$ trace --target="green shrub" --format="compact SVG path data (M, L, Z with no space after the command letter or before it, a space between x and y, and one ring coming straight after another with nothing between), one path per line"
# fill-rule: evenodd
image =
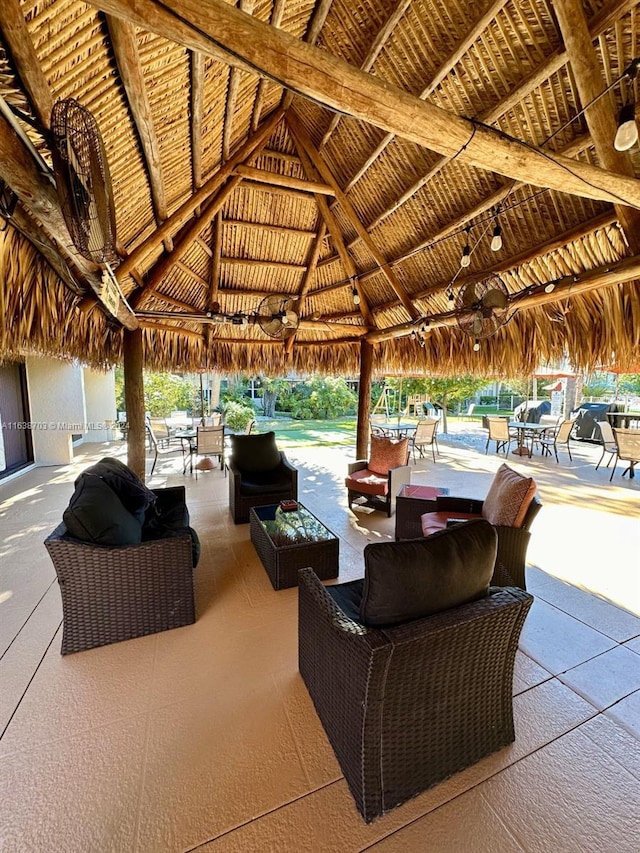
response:
M224 407L224 419L225 423L231 430L239 432L245 430L247 426L255 417L255 413L252 407L233 401L228 401Z

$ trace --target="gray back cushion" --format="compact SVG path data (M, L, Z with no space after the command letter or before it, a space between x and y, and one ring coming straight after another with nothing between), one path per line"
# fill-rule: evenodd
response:
M490 522L480 519L454 526L418 540L369 544L364 548L365 568L365 579L360 611L360 622L370 626L387 626L425 617L434 613L474 600L487 594L495 563L497 548L497 534Z
M272 471L279 466L281 459L275 440L275 433L271 431L263 434L231 435L232 460L241 472L255 472L260 473Z
M99 476L85 472L78 480L76 488L68 506L63 515L63 520L71 536L93 544L117 546L136 544L141 541L141 525L134 515L127 510L119 498L107 483Z
M116 458L110 457L105 457L81 473L74 483L77 487L83 477L88 474L97 476L104 480L116 494L126 509L136 517L140 523L144 522L147 509L155 504L157 497L129 467Z

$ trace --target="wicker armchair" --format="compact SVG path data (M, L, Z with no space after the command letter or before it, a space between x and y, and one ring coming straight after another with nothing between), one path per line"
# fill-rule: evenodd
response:
M352 620L339 608L310 567L299 572L299 669L359 810L366 823L514 740L512 697L514 661L520 633L533 597L517 588L491 588L489 596L415 621L383 629L369 628Z
M277 450L274 432L262 434L231 435L231 457L228 463L229 479L229 507L235 524L249 523L249 511L251 507L277 504L284 499L297 500L298 472L296 468L289 463L284 452Z
M531 535L531 524L542 507L541 501L536 494L531 502L520 527L501 525L494 525L498 536L498 547L492 584L496 586L515 586L526 590L525 572L527 551ZM436 514L444 514L453 518L470 519L482 517L484 501L470 498L451 496L436 496Z
M61 651L63 655L195 623L194 575L194 534L187 529L177 535L123 546L105 546L80 541L70 536L63 522L45 539L45 545L55 567L62 599L63 613L63 633ZM184 487L154 490L160 503L172 512L171 503L184 503Z

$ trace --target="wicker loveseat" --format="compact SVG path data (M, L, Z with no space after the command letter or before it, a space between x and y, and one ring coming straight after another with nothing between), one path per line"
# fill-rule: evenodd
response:
M324 587L310 567L299 572L299 669L362 817L367 822L515 740L512 703L513 670L520 633L533 596L520 589L488 587L495 559L496 533L488 523L481 520L451 528L428 539L370 544L365 549L365 580Z
M116 459L106 458L82 473L76 481L76 489L61 523L44 541L56 571L63 604L63 632L61 653L66 654L190 624L195 621L195 606L193 572L199 556L199 544L196 532L190 526L184 486L149 491L132 471Z

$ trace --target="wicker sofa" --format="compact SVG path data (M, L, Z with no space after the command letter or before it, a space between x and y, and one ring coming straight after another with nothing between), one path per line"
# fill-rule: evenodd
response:
M365 549L365 580L324 587L310 567L299 572L299 669L362 817L368 822L514 740L512 697L514 663L520 633L533 598L521 589L487 587L495 559L496 535L488 522L481 520L446 530L427 539L369 544Z
M196 621L193 573L199 555L198 535L190 526L184 486L149 491L133 472L116 459L106 458L81 474L63 521L44 541L56 571L63 604L63 633L61 651L62 655L190 624Z

